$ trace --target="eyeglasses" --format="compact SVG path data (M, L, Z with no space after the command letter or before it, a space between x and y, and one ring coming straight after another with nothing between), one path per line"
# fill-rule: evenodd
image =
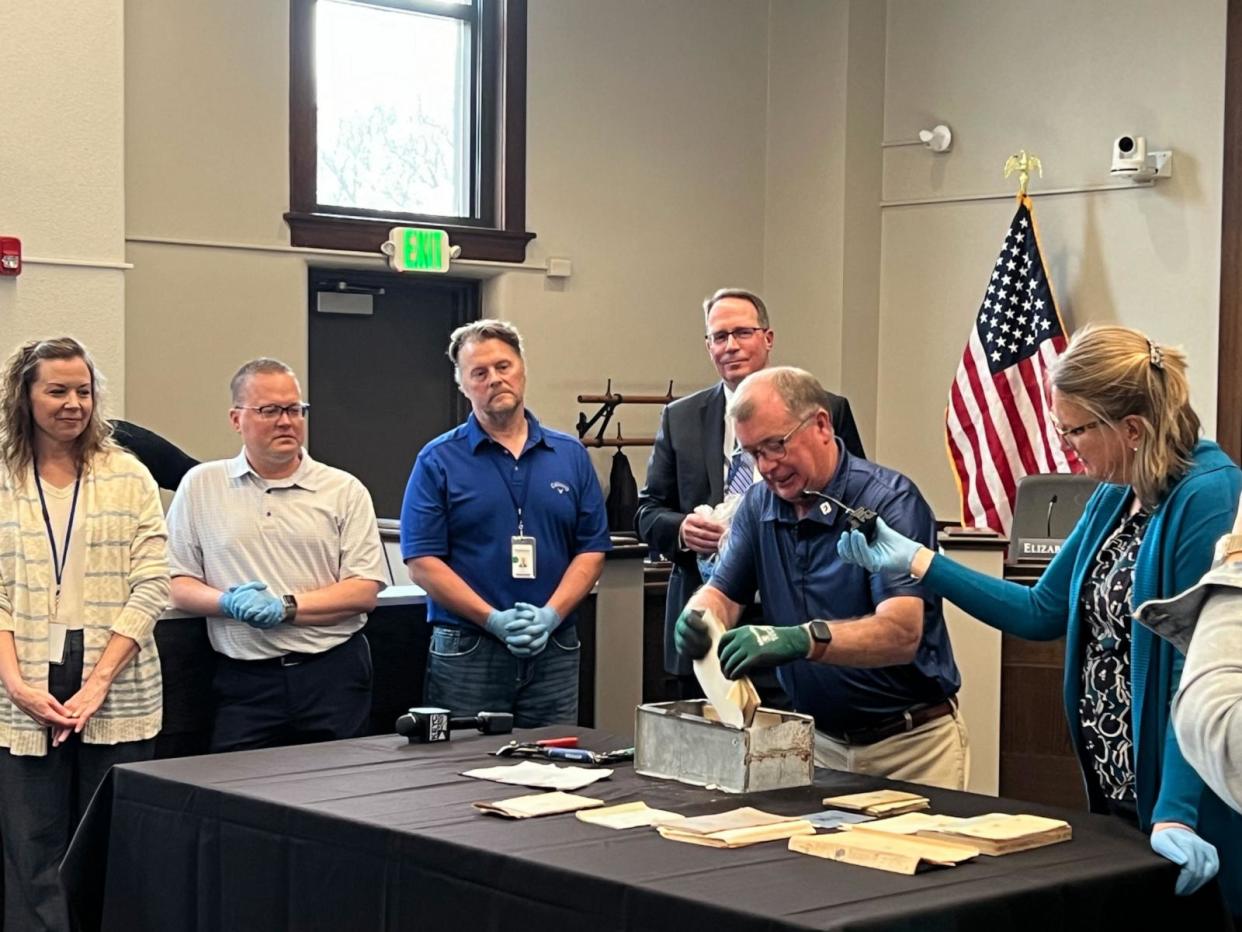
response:
M743 451L750 455L757 463L761 457L773 461L779 461L787 455L787 444L792 436L816 416L817 412L813 412L805 417L782 437L765 440L752 447L742 447Z
M1078 438L1088 431L1100 426L1101 422L1098 418L1077 426L1070 428L1056 428L1062 440L1068 442Z
M268 404L259 406L233 405L236 409L256 411L264 420L277 420L282 414L286 415L292 420L299 420L305 417L309 410L309 404L303 403L296 403L288 405Z
M714 346L719 347L725 346L731 336L738 343L751 339L757 333L766 332L768 328L762 327L740 327L730 330L713 332L705 335L705 339Z

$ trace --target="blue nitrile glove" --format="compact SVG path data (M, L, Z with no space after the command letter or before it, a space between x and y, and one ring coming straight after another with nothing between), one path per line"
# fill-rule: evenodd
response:
M534 657L543 651L551 634L562 621L560 615L549 604L539 608L529 603L517 602L514 607L520 615L528 619L525 631L519 633L509 641L510 652L519 657Z
M266 590L266 584L260 581L254 580L235 586L230 587L226 592L222 593L218 601L218 613L224 617L241 620L240 610L237 605L247 592Z
M1181 868L1175 887L1175 894L1181 896L1193 894L1217 874L1219 867L1217 848L1187 828L1173 827L1152 832L1150 841L1152 850Z
M774 666L807 657L811 644L810 634L805 626L772 626L755 625L734 628L724 633L720 639L719 654L723 673L730 679L736 679L753 666Z
M837 548L840 559L856 564L874 573L881 572L904 574L909 572L915 555L923 545L906 537L888 526L882 518L876 518L875 542L869 545L862 531L852 530L839 537Z
M234 617L258 629L266 629L274 627L283 621L285 613L283 599L267 591L265 586L264 589L249 590L238 595L233 601L233 608L236 613Z
M674 633L675 647L678 653L692 660L697 660L705 657L711 647L711 637L701 610L684 608L676 621Z
M493 610L489 615L484 626L486 630L512 650L510 642L513 638L523 634L529 622L528 616L514 608L503 610ZM526 641L521 642L524 646Z

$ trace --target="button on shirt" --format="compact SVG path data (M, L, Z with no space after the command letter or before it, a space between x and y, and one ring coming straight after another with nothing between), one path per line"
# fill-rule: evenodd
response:
M276 596L316 590L346 579L359 578L386 584L387 570L371 498L365 487L350 473L316 462L304 451L297 471L284 479L265 480L254 472L242 451L236 458L199 464L184 477L168 513L170 570L172 576L190 576L221 590L255 579L267 584L267 591ZM214 648L229 657L245 660L264 659L292 652L319 653L344 642L365 624L367 616L363 613L330 626L302 626L283 623L264 631L232 619L209 618L208 634Z
M710 583L735 602L746 603L757 586L768 625L799 625L812 619L847 620L872 615L880 602L896 596L916 596L924 602L923 634L913 663L875 668L855 668L799 660L778 667L778 677L797 710L813 716L819 729L834 734L867 727L902 713L915 705L937 703L956 693L961 683L943 618L940 599L907 574L874 574L838 558L837 541L850 525L836 505L817 505L799 522L793 505L777 497L765 483L752 487L733 520L729 544ZM847 504L872 508L895 530L934 549L937 543L933 513L913 483L902 474L848 454L838 438L838 468L824 491Z
M528 410L528 437L520 456L516 457L488 436L472 413L465 423L428 443L417 457L406 489L401 516L402 559L433 556L443 560L467 585L492 607L504 611L519 601L541 606L547 603L573 558L583 552L607 552L611 547L602 491L586 451L576 438L542 426ZM518 506L522 507L522 534L535 538L535 579L513 579L511 568L512 537L518 534ZM471 625L429 597L428 622ZM574 623L572 613L563 623Z

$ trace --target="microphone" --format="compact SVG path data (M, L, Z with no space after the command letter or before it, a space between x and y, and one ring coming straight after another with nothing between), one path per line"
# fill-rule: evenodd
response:
M1058 496L1054 493L1050 498L1048 504L1046 516L1046 531L1045 538L1052 538L1051 529L1051 521L1054 508L1058 501Z

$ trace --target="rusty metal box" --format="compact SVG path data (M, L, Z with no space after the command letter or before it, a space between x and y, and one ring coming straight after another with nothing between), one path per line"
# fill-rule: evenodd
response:
M719 722L712 707L703 700L643 704L637 707L635 734L635 771L639 774L724 790L733 793L747 793L812 784L814 764L814 720L805 714L758 708L750 727L739 729Z

